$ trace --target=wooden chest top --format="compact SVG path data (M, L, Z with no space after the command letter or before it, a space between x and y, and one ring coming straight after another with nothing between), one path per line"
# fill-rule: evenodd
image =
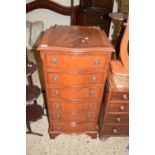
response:
M92 50L97 51L110 51L110 52L114 51L114 49L108 39L105 33L101 30L97 28L85 26L58 26L54 29L50 29L46 31L43 37L39 47L38 50L61 50L69 52L82 52L80 51L85 52Z

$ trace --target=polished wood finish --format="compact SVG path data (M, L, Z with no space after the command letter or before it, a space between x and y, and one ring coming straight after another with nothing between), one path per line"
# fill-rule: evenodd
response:
M70 122L83 123L96 122L97 118L97 113L80 113L80 116L79 114L69 113L52 113L50 117L51 119L51 120L55 121L64 122Z
M107 113L105 120L106 124L118 124L125 123L129 122L129 115L127 114L121 114L123 113L119 114L116 114L118 113L114 114L113 113L111 114L110 112L108 115Z
M49 101L49 108L52 109L53 112L56 113L61 113L59 112L65 113L69 113L78 114L84 112L96 112L97 114L99 107L99 101L94 100L84 101L75 101L71 102L67 101L56 100L54 101Z
M128 102L116 102L112 103L112 101L109 107L109 110L107 111L112 112L120 112L120 113L124 112L128 112L129 108L128 106Z
M88 73L81 73L77 74L69 73L64 73L55 72L51 73L48 73L47 77L48 83L54 85L58 84L66 86L74 86L72 85L76 86L81 85L85 86L90 85L93 83L99 85L101 85L103 82L103 74L104 72Z
M103 68L106 62L106 57L104 55L98 54L99 55L95 54L91 54L91 52L89 56L87 55L77 55L76 57L73 55L66 55L59 53L61 54L55 54L47 55L45 59L46 59L46 66L49 67L56 68L60 68L62 70L67 70L72 71L77 70L81 71L82 69L82 71L94 68L94 69L98 69ZM54 60L59 62L56 63L51 63L51 61L55 61ZM96 62L94 61L99 61L99 64L95 64ZM74 66L72 65L73 63L75 64Z
M113 4L113 0L80 0L80 5L78 9L76 11L76 24L79 25L97 26L98 26L103 29L106 33L108 36L109 32L110 26L110 21L111 21L108 15L111 11L112 13Z
M41 93L41 90L38 86L34 85L27 85L26 88L26 100L27 102L31 102L37 99Z
M129 93L128 88L124 87L119 88L114 81L111 71L109 71L107 80L106 84L105 93L104 97L103 102L100 113L99 126L99 136L101 140L103 137L118 136L128 136L129 132Z
M96 131L97 127L96 123L77 123L73 122L69 123L53 122L52 129L54 131L58 131L64 133L81 133L85 132L85 134L88 130L89 132L92 131Z
M70 26L66 26L61 25L59 26L58 26L54 29L50 29L46 31L42 40L41 45L38 49L41 50L51 50L50 53L51 55L52 53L56 54L57 52L66 53L66 51L71 54L72 53L79 55L81 53L89 52L93 54L96 54L93 52L99 52L101 55L100 51L105 52L110 51L114 51L114 49L112 47L110 42L108 41L107 36L104 31L100 31L100 30L96 28L92 28L91 26L71 26L73 28L70 28Z
M50 29L46 31L38 48L40 52L41 58L43 62L44 78L46 90L46 94L48 103L49 125L49 134L51 138L55 138L58 135L62 133L69 134L76 134L85 133L93 138L97 138L97 133L98 127L97 123L102 99L104 91L104 87L107 75L108 65L111 58L111 55L114 50L107 38L106 34L102 31L96 28L89 27L83 26L59 26L54 29Z
M128 130L129 126L125 124L126 125L122 124L124 125L106 125L105 124L104 129L102 133L102 134L108 136L127 136L129 133L129 128Z
M96 98L100 98L102 94L102 86L101 88L99 87L94 87L96 88L92 87L93 88L89 87L87 87L83 88L85 87L73 88L74 87L69 88L63 87L64 88L53 87L55 88L50 88L49 91L49 96L52 98L58 99L60 98L64 100L72 100L74 101L78 99L83 99L92 98L92 99Z

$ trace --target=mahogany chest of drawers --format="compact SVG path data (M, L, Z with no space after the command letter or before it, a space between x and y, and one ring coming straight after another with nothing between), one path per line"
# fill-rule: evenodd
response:
M99 136L101 139L105 137L114 136L128 136L129 134L129 94L128 87L122 87L124 85L120 85L121 87L116 87L116 85L113 79L111 72L109 72L105 88L105 94L103 98L103 103L101 108L99 124Z
M114 50L104 32L96 28L89 27L85 26L58 26L54 29L50 29L46 31L38 48L40 52L41 57L43 64L44 79L45 85L47 102L49 123L49 134L51 138L55 138L58 135L62 133L69 134L77 134L84 133L89 135L93 138L96 138L97 134L98 124L98 119L100 108L101 103L103 95L105 82L107 76L108 64L111 58L111 54Z

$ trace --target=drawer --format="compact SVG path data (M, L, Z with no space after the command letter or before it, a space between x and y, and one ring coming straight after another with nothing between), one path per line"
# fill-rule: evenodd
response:
M76 113L83 112L98 112L100 103L99 101L91 101L93 100L85 102L84 101L82 102L66 102L54 101L50 101L49 104L49 110L53 110L51 111L55 113L66 112L72 112Z
M104 125L102 132L102 136L106 135L110 135L114 136L125 135L123 136L128 135L129 135L129 126L127 125Z
M104 68L106 63L106 56L102 54L94 55L96 54L82 55L73 55L57 54L47 54L46 57L46 67L55 68L55 69L68 70L80 70L91 69Z
M109 110L107 111L112 112L129 112L129 106L128 102L112 102L114 103L110 103L109 108Z
M58 123L54 122L51 127L53 131L57 131L62 132L69 133L73 132L71 133L83 132L92 131L96 131L97 129L97 125L94 123L79 123L79 124L74 122L70 123Z
M80 74L74 74L64 73L60 73L56 72L58 73L47 73L47 80L48 84L62 85L67 86L75 86L82 85L103 84L103 76L104 74L102 72L98 73L99 72L90 73L84 74L86 73Z
M111 97L111 101L117 101L115 100L120 101L128 101L129 99L129 93L127 92L122 93L124 92L116 92L118 93L114 92L116 93L112 93Z
M103 89L98 87L94 88L90 88L91 87L87 88L50 88L49 90L49 94L51 98L56 99L72 100L81 99L87 99L87 98L89 99L98 98L102 96L102 91Z
M91 123L95 122L93 123L97 122L98 117L97 113L89 113L79 114L63 113L52 113L50 119L51 117L52 121L67 122L82 122L80 123L84 122L82 123L87 122L93 122Z
M111 114L107 114L106 117L105 123L119 123L117 124L124 123L129 123L129 115L127 114L115 114L117 115Z

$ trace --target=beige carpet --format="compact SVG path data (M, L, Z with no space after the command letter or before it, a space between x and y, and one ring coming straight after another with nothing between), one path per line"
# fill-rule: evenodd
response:
M78 135L65 135L63 134L58 136L53 140L50 139L48 133L48 124L47 117L43 115L42 119L41 119L36 122L31 123L31 125L32 131L43 134L43 136L31 135L27 134L27 155L127 155L129 154L128 147L129 138L127 137L111 137L104 141L102 141L98 138L96 139L92 139L88 136L84 134ZM38 76L38 72L36 71L33 75L34 83L40 87L40 81ZM33 52L29 52L28 56L31 61L35 62ZM37 100L38 104L43 105L43 99L42 95ZM36 62L40 62L39 58L38 57ZM39 67L37 68L40 68L40 63L39 63Z

